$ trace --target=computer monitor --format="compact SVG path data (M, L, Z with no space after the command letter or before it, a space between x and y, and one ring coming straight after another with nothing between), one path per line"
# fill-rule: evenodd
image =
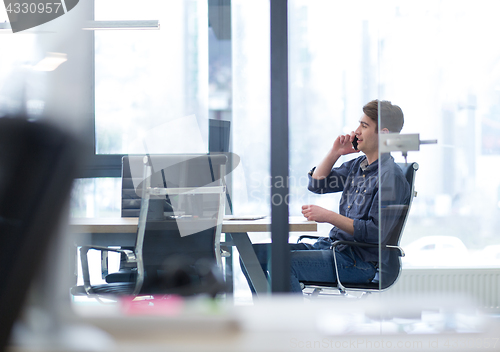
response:
M209 153L228 153L230 146L230 121L210 119L209 122ZM226 191L226 197L228 205L228 210L232 215L232 203L230 195L230 182ZM232 158L229 158L228 163L228 169L232 169Z
M230 142L230 121L210 119L209 122L209 153L225 153L229 152Z

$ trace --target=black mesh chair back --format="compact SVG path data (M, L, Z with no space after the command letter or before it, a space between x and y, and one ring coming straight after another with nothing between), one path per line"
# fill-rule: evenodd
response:
M224 205L225 193L221 199L221 193L204 193L210 187L223 187L224 169L228 158L224 155L202 155L198 156L180 155L150 156L152 171L150 178L150 187L173 192L165 195L150 195L144 241L142 246L145 275L145 280L142 292L162 291L170 284L163 281L167 277L180 266L189 267L193 273L198 265L211 267L220 264L220 235ZM132 176L139 174L137 167L142 163L142 158L134 157L129 157L129 164L132 170L136 169ZM137 186L136 194L142 197L144 181ZM193 274L189 280L196 280L196 274ZM178 190L193 190L183 192Z
M396 282L400 274L401 268L401 257L405 254L399 247L400 243L408 217L412 202L415 196L414 183L416 171L418 170L418 164L414 162L412 163L397 163L402 170L404 175L410 186L410 196L407 204L390 205L381 209L382 218L389 222L393 223L393 227L389 230L390 232L386 242L382 243L381 252L382 257L380 261L379 268L378 281L372 282L369 286L379 286L374 288L387 289Z

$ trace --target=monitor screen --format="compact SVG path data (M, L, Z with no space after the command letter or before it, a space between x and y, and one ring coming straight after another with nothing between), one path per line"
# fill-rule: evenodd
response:
M230 121L210 119L209 122L209 153L225 153L229 152L230 140Z

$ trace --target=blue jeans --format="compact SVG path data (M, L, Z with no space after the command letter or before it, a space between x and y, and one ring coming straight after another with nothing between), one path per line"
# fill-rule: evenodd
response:
M312 245L304 243L294 244L289 244L291 252L290 259L291 263L290 282L290 292L302 293L300 281L330 282L336 282L335 268L333 257L333 252L330 248L331 243L328 239L322 238ZM349 247L340 252L336 249L336 256L340 281L344 283L369 283L374 277L377 270L374 264L370 262L365 262ZM268 269L270 261L270 256L271 244L255 244L253 247L263 270L269 276ZM247 273L242 265L243 272L249 282Z

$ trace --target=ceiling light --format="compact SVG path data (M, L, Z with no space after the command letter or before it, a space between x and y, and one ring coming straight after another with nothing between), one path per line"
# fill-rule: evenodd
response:
M85 30L160 30L159 20L131 20L127 21L123 21L88 21L85 27L82 28Z

